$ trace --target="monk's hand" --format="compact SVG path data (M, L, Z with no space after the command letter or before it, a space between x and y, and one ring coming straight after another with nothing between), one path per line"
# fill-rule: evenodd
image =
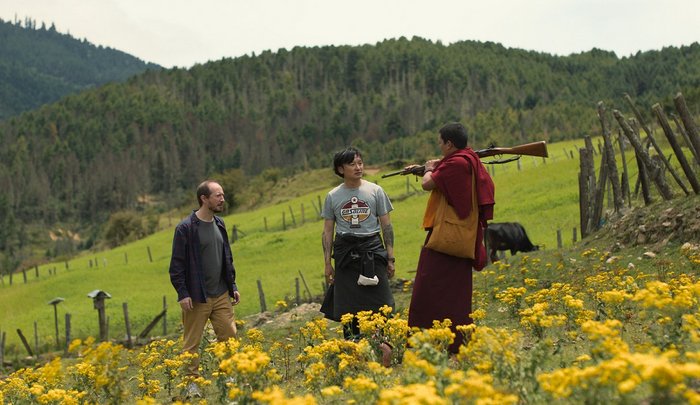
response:
M432 159L434 160L430 160L426 161L425 165L425 170L428 171L433 171L440 161L439 159Z
M403 170L404 170L404 174L413 174L418 176L422 176L424 173L424 166L413 164L414 165L405 166Z

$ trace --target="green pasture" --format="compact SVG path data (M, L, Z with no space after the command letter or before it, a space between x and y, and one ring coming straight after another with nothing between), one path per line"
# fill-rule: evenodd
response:
M37 323L40 352L55 346L54 313L48 302L56 296L66 300L58 305L59 333L62 343L65 335L64 317L67 312L72 315L72 338L98 335L98 317L88 293L98 288L112 294L106 303L110 338L123 338L126 334L124 323L123 302L128 304L132 335L138 335L162 309L166 296L168 333L173 333L179 325L180 311L168 275L173 230L177 221L172 217L171 226L144 239L110 250L87 253L66 262L40 264L38 279L33 268L27 270L27 284L20 273L15 273L12 286L7 275L0 286L0 330L7 332L6 358L25 355L16 329L21 329L34 349L34 323ZM238 318L260 311L257 280L261 281L265 293L267 308L273 309L276 301L295 298L295 279L302 273L312 295L321 295L323 279L323 261L320 241L322 226L314 207L340 179L328 174L330 170L300 175L306 188L315 190L246 212L236 213L223 217L229 230L235 225L241 237L232 246L242 302L235 308ZM564 247L572 245L572 229L578 226L578 148L583 146L583 140L549 144L549 159L522 156L519 171L516 162L495 166L493 177L496 185L495 222L518 221L524 225L532 241L552 251L557 248L557 229L562 231ZM391 216L396 236L397 278L412 279L424 235L420 225L427 196L414 177L397 176L381 179L383 171L366 176L367 180L377 182L384 187L395 205ZM163 332L159 323L151 332L154 336ZM283 212L288 229L281 229ZM306 288L300 279L302 295ZM55 268L55 274L49 276L49 270ZM574 157L567 156L569 151L574 151ZM292 226L292 213L296 224Z

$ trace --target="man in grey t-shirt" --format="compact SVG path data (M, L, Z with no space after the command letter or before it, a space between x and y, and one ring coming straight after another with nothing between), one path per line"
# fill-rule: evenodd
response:
M322 212L324 223L322 239L326 280L331 285L328 292L333 294L332 308L321 308L329 319L339 320L343 314L356 314L361 311L378 312L384 304L393 308L395 304L389 285L389 278L393 277L395 272L394 243L394 233L389 214L393 207L387 195L380 186L362 179L364 169L361 153L355 148L351 147L337 153L334 158L334 171L344 182L328 193ZM356 317L352 324L344 326L344 334L347 339L355 338L360 334ZM391 363L391 348L385 343L381 343L379 347L382 352L382 363L388 367ZM331 261L335 261L335 269Z

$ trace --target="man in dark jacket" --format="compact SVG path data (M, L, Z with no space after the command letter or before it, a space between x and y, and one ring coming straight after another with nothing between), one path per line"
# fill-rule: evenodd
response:
M197 198L200 208L177 225L173 241L172 255L169 270L171 282L177 292L184 326L183 350L197 354L206 323L209 319L219 342L237 336L232 306L240 303L240 296L235 281L235 271L228 236L223 220L214 214L222 212L225 203L224 192L221 185L213 181L205 181L197 188ZM198 375L199 361L197 356L189 366L189 375Z

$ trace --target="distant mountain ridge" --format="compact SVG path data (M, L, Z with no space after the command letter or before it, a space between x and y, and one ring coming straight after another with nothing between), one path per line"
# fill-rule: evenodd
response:
M110 82L119 82L148 69L161 69L158 65L145 62L121 51L94 45L86 40L78 40L70 35L58 32L53 24L48 29L43 22L39 28L32 19L25 19L23 24L19 21L7 22L0 19L0 120L4 119L55 101L66 95L75 93Z
M623 58L599 49L563 57L511 48L490 42L466 41L445 45L417 37L401 38L363 46L299 47L195 65L189 69L151 69L120 83L111 83L65 97L59 101L0 122L0 267L4 259L9 269L28 256L27 241L57 224L87 236L82 247L91 247L112 212L151 209L141 204L145 196L154 197L166 210L178 206L200 180L211 177L226 181L228 177L240 179L240 185L259 174L270 178L313 168L328 168L334 151L351 144L365 151L365 163L421 161L436 155L436 130L447 121L462 121L469 130L469 144L482 149L492 143L503 147L535 140L555 141L599 134L600 128L595 106L600 99L609 107L629 111L621 95L628 93L648 116L651 103L673 106L672 97L681 90L696 116L700 100L700 43L645 52ZM232 203L242 187L226 187Z

